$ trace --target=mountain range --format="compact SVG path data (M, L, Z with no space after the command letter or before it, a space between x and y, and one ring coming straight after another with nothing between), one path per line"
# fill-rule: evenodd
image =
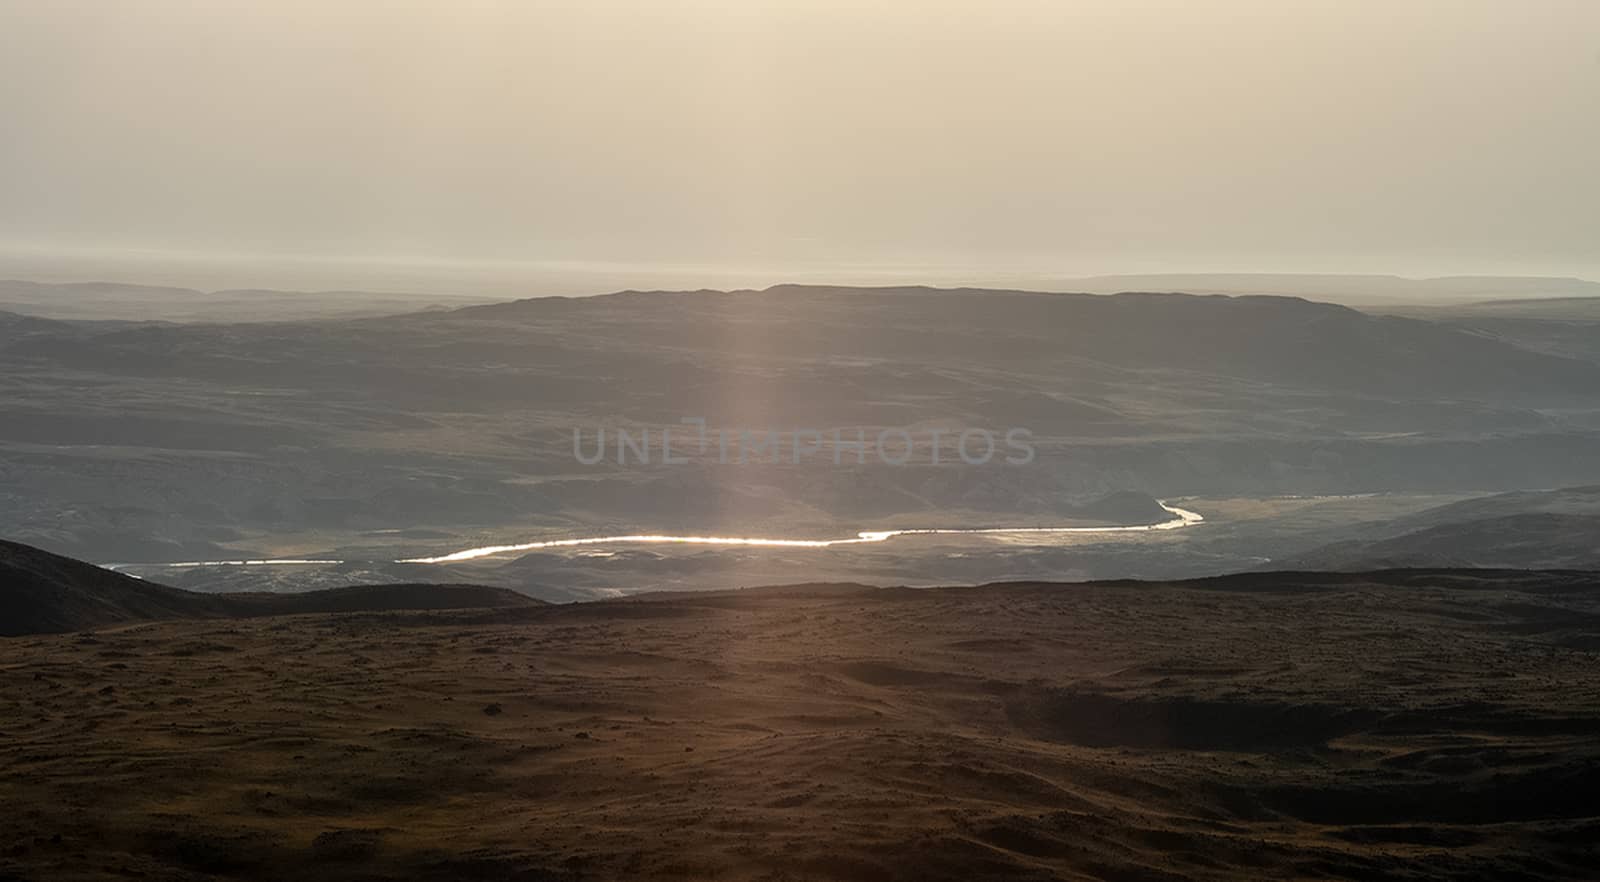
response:
M220 324L61 321L13 316L0 323L0 533L50 550L111 564L317 555L370 562L430 555L520 538L652 533L833 537L861 530L1074 523L1084 503L1126 490L1154 498L1391 492L1478 494L1527 486L1576 486L1600 482L1600 361L1549 352L1443 321L1382 315L1285 296L1096 295L965 289L786 286L757 291L627 292L588 298L546 298L382 317ZM1027 429L1038 455L1028 466L934 464L924 443L906 465L834 458L826 447L802 463L768 456L743 464L717 462L714 443L685 465L660 461L662 432L688 438L687 417L729 433L777 431L951 433ZM650 463L578 462L573 436L594 437L651 431L658 451Z

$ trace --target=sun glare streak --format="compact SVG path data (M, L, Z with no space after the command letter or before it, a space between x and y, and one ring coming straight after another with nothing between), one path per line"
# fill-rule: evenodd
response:
M825 548L844 545L879 543L901 536L922 535L1037 534L1105 534L1161 531L1182 528L1205 520L1201 514L1171 506L1162 501L1161 506L1175 517L1157 524L1124 526L1076 527L927 528L860 532L853 538L813 540L739 537L647 535L634 535L539 541L509 545L487 546L465 550L441 556L404 559L396 563L433 564L457 563L508 554L553 548L561 548L603 544L680 544L801 548Z
M1156 524L1117 526L952 528L920 528L859 532L851 538L809 540L751 537L681 536L654 534L590 537L477 547L440 556L394 560L396 564L450 564L536 550L610 544L680 544L737 547L816 548L880 543L903 536L1027 534L1103 534L1140 533L1173 530L1201 523L1205 518L1198 513L1170 505L1163 501L1159 503L1174 518ZM331 559L253 559L239 560L104 564L102 568L114 571L140 567L179 569L228 567L341 565L347 561Z

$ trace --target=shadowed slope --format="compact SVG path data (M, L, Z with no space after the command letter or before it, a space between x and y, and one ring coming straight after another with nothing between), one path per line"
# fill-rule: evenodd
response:
M245 617L337 612L531 606L541 602L505 589L465 585L387 585L344 588L293 595L211 595L180 590L125 576L102 568L12 542L0 541L0 636L76 631L133 622L185 618Z
M80 630L139 620L221 616L227 604L222 598L178 590L128 577L92 565L11 542L0 542L0 636Z

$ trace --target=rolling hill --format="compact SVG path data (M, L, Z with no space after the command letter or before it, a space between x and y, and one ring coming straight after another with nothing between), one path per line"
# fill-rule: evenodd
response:
M1544 491L1522 491L1464 500L1388 521L1349 528L1347 538L1273 563L1272 568L1355 571L1392 567L1474 567L1544 569L1600 569L1600 485Z

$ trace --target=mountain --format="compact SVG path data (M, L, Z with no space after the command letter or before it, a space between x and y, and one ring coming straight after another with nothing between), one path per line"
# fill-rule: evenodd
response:
M1405 524L1447 523L1491 516L1532 513L1553 513L1583 515L1600 515L1600 485L1544 490L1515 491L1452 503L1417 514L1406 520Z
M1587 569L1600 570L1600 516L1588 516L1537 513L1506 516L1441 525L1378 541L1337 543L1273 564L1273 568L1350 571L1395 568Z
M1354 536L1272 563L1272 568L1356 571L1393 567L1470 567L1545 569L1600 569L1600 487L1593 486L1546 491L1523 491L1465 500L1378 524L1363 525L1350 531Z
M1564 357L1600 362L1600 296L1499 300L1448 306L1393 308L1392 313L1439 322L1475 334L1502 340L1531 350Z
M465 585L387 585L332 589L295 595L236 594L202 594L162 586L12 542L0 541L0 636L79 631L135 622L187 618L226 618L338 612L532 606L540 602L505 589Z

